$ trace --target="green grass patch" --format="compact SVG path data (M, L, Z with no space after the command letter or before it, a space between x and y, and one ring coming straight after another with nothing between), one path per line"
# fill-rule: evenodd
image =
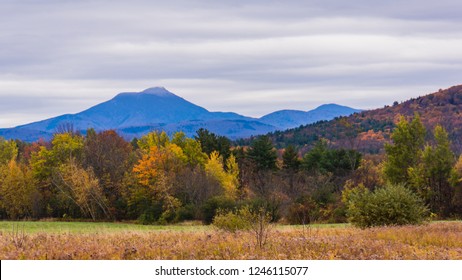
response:
M114 222L83 222L45 221L0 221L0 232L5 233L9 233L13 232L13 226L16 231L28 233L109 233L132 232L163 231L201 232L213 230L213 226L207 226L194 223L189 223L173 225L143 225L130 223ZM283 230L311 228L315 228L319 229L326 228L348 228L353 226L347 223L338 223L336 224L313 224L302 226L304 225L277 225L277 228ZM444 223L461 223L461 221L444 221ZM440 223L443 221L435 221L434 223Z
M0 232L6 233L14 231L13 229L27 233L40 233L38 232L47 233L109 233L113 232L115 233L127 231L133 232L134 231L144 232L149 231L204 231L210 228L209 226L197 225L169 225L165 226L157 225L143 225L126 223L106 222L73 222L51 221L0 221Z
M134 232L159 231L185 231L189 232L200 231L205 231L212 230L214 227L195 224L161 225L144 225L128 223L114 222L83 222L45 221L0 221L0 232L5 233L12 232L13 228L17 231L23 231L26 233L107 233ZM350 227L350 224L312 224L304 226L307 228L341 228ZM278 225L277 228L282 229L302 229L303 225Z

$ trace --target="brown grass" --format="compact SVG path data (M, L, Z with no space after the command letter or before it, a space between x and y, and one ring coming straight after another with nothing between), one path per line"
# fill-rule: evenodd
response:
M28 233L21 241L21 246L17 246L20 236L5 232L0 232L0 259L7 259L170 259L327 259L462 259L462 222L443 222L420 226L388 227L363 230L350 227L344 228L318 228L304 229L276 228L271 232L266 245L261 249L256 247L253 235L246 232L228 233L211 230L203 231L151 231L145 232L137 231L90 233Z

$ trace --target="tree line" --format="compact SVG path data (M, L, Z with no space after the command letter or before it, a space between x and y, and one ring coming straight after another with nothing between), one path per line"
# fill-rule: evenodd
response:
M451 151L447 133L439 125L435 128L433 142L425 142L425 130L417 116L410 122L402 117L392 135L392 142L386 145L385 159L364 158L362 154L352 149L333 148L327 140L321 138L313 148L302 155L294 145L277 151L268 136L257 137L246 147L233 146L229 139L201 128L192 139L180 131L170 136L163 132L153 132L129 142L112 130L99 132L89 129L84 136L69 130L56 133L51 141L40 141L33 143L0 139L0 218L5 219L41 219L45 218L103 220L110 221L135 220L141 223L172 223L187 220L201 220L205 223L211 223L217 213L239 209L264 209L272 221L281 221L298 224L316 221L341 222L354 219L352 208L358 209L351 195L367 190L372 192L387 185L402 185L423 202L432 214L441 218L455 217L462 215L462 160Z

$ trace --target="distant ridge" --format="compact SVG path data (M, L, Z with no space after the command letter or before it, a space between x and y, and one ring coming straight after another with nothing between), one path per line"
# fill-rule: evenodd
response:
M462 154L462 84L445 89L441 89L436 92L408 100L400 103L396 102L392 105L377 109L364 111L344 118L310 124L284 131L271 133L270 136L277 147L282 148L290 144L298 146L302 149L308 149L321 138L327 139L331 146L354 148L364 153L378 154L383 152L384 143L390 140L390 135L401 115L409 119L417 113L429 132L438 124L442 125L448 132L454 151L458 154Z
M293 128L312 123L322 120L330 120L336 117L341 116L347 116L362 110L355 109L348 107L335 104L326 104L320 106L315 109L306 112L297 110L282 110L271 113L264 116L259 119L260 121L265 123L276 127Z
M232 139L248 137L298 126L320 120L326 120L343 115L348 115L359 110L333 104L327 104L307 112L288 110L275 112L259 119L244 116L231 112L211 112L176 95L163 87L152 87L139 92L125 92L117 94L114 98L76 114L67 114L56 117L11 128L0 129L0 136L9 139L19 139L30 142L41 139L50 140L59 127L70 125L76 130L85 133L88 128L93 128L98 131L114 129L128 139L141 136L153 130L163 130L169 133L181 131L192 137L199 128L205 128L219 135L223 135Z

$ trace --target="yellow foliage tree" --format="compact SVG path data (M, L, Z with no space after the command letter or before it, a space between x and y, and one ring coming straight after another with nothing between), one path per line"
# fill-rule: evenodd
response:
M181 206L181 202L171 194L171 185L169 180L169 176L176 173L174 172L183 165L186 160L181 148L175 144L167 143L165 147L157 146L151 146L148 154L144 154L141 160L134 166L133 171L141 189L133 189L133 196L130 202L131 204L135 204L141 199L138 194L141 193L149 197L152 203L161 202L164 213L163 215L167 215Z
M225 171L222 159L217 151L213 151L210 155L210 157L205 165L205 170L207 174L211 176L217 180L223 188L225 196L235 199L237 195L238 185L238 179L239 171L237 163L234 156L231 155L227 160L226 164L228 171Z
M32 215L31 214L32 202L33 193L36 191L32 174L29 169L19 164L14 160L11 160L8 164L0 166L0 205L12 219L15 219Z
M0 138L0 164L6 164L17 157L18 153L18 149L16 143L12 140L8 141L1 137Z
M77 164L72 158L68 163L60 165L57 171L53 175L53 183L59 190L79 207L83 215L88 216L95 220L100 217L100 213L104 215L105 218L110 218L108 206L101 187L97 178L91 170L86 170Z
M138 144L141 149L148 153L149 153L150 149L151 148L155 146L158 147L165 147L166 144L170 143L170 140L168 136L165 131L160 132L157 131L149 133L138 140Z

